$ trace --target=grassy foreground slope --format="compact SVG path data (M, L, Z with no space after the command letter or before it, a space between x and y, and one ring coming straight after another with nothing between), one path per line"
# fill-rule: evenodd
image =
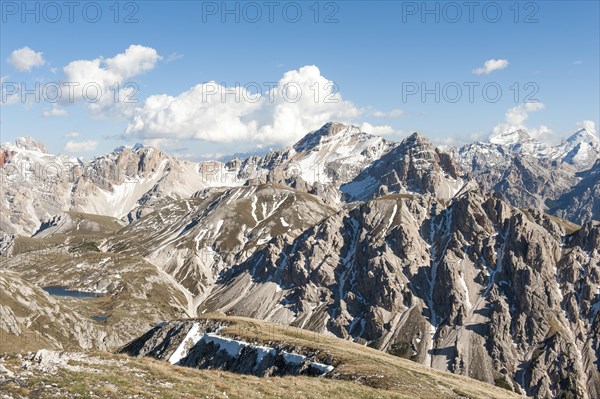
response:
M420 398L491 398L502 399L520 397L510 392L469 378L434 370L410 361L350 342L286 326L267 323L251 319L212 314L204 317L221 321L229 325L219 333L249 342L275 345L284 344L292 348L317 350L321 356L332 358L335 369L325 377L290 376L264 378L215 370L200 370L177 366L150 358L125 356L103 352L89 352L82 354L63 354L64 364L52 372L44 371L33 361L21 359L14 354L5 356L0 365L14 375L0 371L0 392L11 398L33 397L40 398L405 398ZM27 370L22 371L25 363Z

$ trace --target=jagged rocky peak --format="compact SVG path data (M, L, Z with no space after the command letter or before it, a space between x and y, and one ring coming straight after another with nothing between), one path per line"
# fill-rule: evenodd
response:
M585 128L582 128L571 135L567 140L567 142L572 143L590 142L595 143L600 143L600 138L598 135L591 132Z
M36 140L30 136L20 137L16 138L14 146L10 143L6 143L5 146L9 148L19 150L17 149L33 151L44 153L48 153L46 146L40 141Z
M309 133L294 145L294 149L297 151L301 151L309 149L328 139L338 136L341 132L344 135L349 135L362 133L357 126L348 126L344 124L336 122L328 122L319 129Z
M507 131L491 136L489 141L493 144L505 145L508 146L517 144L527 140L532 140L531 136L523 129L518 129L516 130L511 130Z
M311 193L315 188L315 184L337 189L338 186L351 180L366 167L396 146L397 144L381 137L364 132L359 127L333 122L324 125L319 129L309 133L290 148L272 152L257 160L258 167L268 173L270 181L290 183L292 181L301 185L308 184L307 189Z
M515 130L511 130L490 136L490 144L495 144L503 146L507 148L512 152L539 157L546 157L551 155L553 151L553 148L531 136L525 129L519 129Z
M577 170L582 171L590 168L600 156L600 137L587 129L583 128L574 133L558 145L552 146L533 137L525 129L510 130L492 135L489 140L490 144L505 148L512 153L532 156L541 159L559 160L567 164L573 165Z
M425 135L415 132L402 141L399 146L391 152L394 156L398 156L403 162L408 170L411 169L422 172L427 171L442 171L451 177L457 179L461 174L451 158L448 154L440 151Z
M318 132L323 135L332 136L337 134L348 127L347 125L337 122L328 122L319 129Z
M425 145L433 147L435 146L432 143L426 136L421 133L417 132L413 132L413 133L402 141L403 146L404 145Z
M115 166L123 173L130 175L145 175L148 173L153 173L161 170L165 162L171 159L168 155L156 148L149 146L145 146L141 144L137 144L134 146L123 146L116 148L113 152L96 157L89 165L94 169L114 168Z
M422 162L427 160L435 161L436 148L429 139L420 133L415 132L406 138L395 148L390 152L389 156L412 164L419 164L423 163L422 167L428 168L432 166L427 162Z
M584 128L577 131L564 141L558 147L558 152L562 157L562 161L571 165L572 165L580 171L586 170L592 167L597 160L600 159L600 137Z
M474 143L465 144L452 154L454 159L465 172L477 174L488 172L490 168L500 169L510 163L512 157L509 150L501 145L478 141Z
M428 138L419 133L413 133L394 148L374 162L352 181L340 188L350 200L365 200L389 193L411 193L432 194L445 199L452 198L464 184L461 172L449 154L439 151Z

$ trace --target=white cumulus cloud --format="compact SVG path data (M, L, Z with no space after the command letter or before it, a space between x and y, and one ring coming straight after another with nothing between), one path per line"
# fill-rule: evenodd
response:
M139 45L131 45L122 53L118 54L111 58L104 58L100 57L92 60L74 60L63 68L64 76L64 82L73 86L74 100L86 100L92 109L98 112L104 112L112 110L118 106L120 111L124 113L135 104L137 88L138 86L134 78L154 68L157 62L161 57L155 49ZM63 101L72 101L65 94ZM83 90L87 86L87 90Z
M528 117L530 112L534 112L540 110L544 108L544 104L540 102L533 103L528 103L510 108L505 115L505 119L507 124L515 126L522 126L524 122Z
M73 141L69 141L65 144L64 149L68 152L72 153L91 152L95 151L99 141L93 140L88 140L86 141L78 141L80 142Z
M77 132L69 132L64 135L65 138L75 138L79 137L80 134Z
M365 112L353 104L343 99L335 83L322 76L320 70L315 66L305 66L297 70L288 71L276 82L256 83L227 87L215 82L210 82L199 84L176 96L162 94L148 97L142 106L136 108L125 130L125 135L148 139L168 138L173 139L195 139L223 143L243 140L260 143L289 144L304 136L307 132L318 128L328 121L334 120L351 122ZM387 132L386 128L376 127Z
M14 50L11 54L7 61L7 62L17 70L21 72L29 71L33 68L43 66L45 63L42 52L37 52L26 46L20 49Z
M496 70L500 70L506 68L509 64L508 60L504 59L490 59L486 61L482 67L475 68L472 72L476 75L480 75L489 74Z

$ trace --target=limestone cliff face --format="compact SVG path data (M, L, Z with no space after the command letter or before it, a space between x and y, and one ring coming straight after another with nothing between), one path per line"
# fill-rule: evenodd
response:
M581 179L572 189L558 197L556 201L547 201L551 213L563 218L570 220L587 222L593 220L600 220L600 160L598 160L594 166L588 170L578 174Z
M403 141L395 148L374 162L352 181L340 187L341 191L345 193L349 200L364 200L373 198L386 193L400 193L413 192L425 194L429 193L441 198L449 199L453 197L465 183L461 178L463 173L455 164L453 159L447 154L439 151L427 138L415 132Z
M550 218L537 211L520 211L502 200L476 192L466 192L447 204L430 197L414 195L388 195L338 212L295 238L283 235L274 239L247 260L223 273L200 309L224 311L239 315L280 322L371 343L381 349L442 369L509 386L516 391L539 397L554 397L567 392L580 396L595 397L598 387L598 311L600 307L600 226L590 223L572 234L569 224Z
M328 355L325 363L321 363L317 356L326 357L317 350L272 342L269 347L259 343L253 343L220 334L221 330L228 326L227 322L208 319L190 320L179 320L159 324L134 341L121 348L120 352L135 356L149 356L180 366L204 369L214 369L259 376L289 376L298 375L323 376L334 370L332 355Z

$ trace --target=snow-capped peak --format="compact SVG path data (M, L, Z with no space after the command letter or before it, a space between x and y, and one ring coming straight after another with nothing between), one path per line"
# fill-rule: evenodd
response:
M521 143L525 141L532 140L531 136L523 129L520 129L512 131L508 131L497 134L490 137L490 143L499 145L510 146Z
M531 137L525 129L516 129L518 130L508 131L491 136L489 141L490 143L502 146L508 149L512 152L521 154L534 156L540 158L549 157L552 153L553 149L548 145Z
M600 144L600 137L584 128L582 128L571 135L566 141L570 144L575 145L584 142L591 144L596 143Z
M304 181L311 184L316 182L323 183L335 182L339 184L349 181L374 160L379 158L397 144L378 136L372 135L362 131L359 127L335 122L328 122L319 129L309 133L289 149L287 165L293 167Z
M332 141L332 139L343 138L361 133L360 128L353 126L348 126L341 123L333 122L328 122L319 129L309 133L296 143L293 147L295 151L300 152L313 149L325 141Z
M4 144L5 147L14 150L24 150L42 153L44 154L48 154L48 151L45 145L41 142L34 139L33 137L28 136L26 137L20 137L16 138L14 145L9 142Z
M584 128L577 131L559 145L556 151L558 155L557 157L563 161L574 166L579 170L583 170L588 169L593 166L596 161L600 158L600 139L598 136Z

